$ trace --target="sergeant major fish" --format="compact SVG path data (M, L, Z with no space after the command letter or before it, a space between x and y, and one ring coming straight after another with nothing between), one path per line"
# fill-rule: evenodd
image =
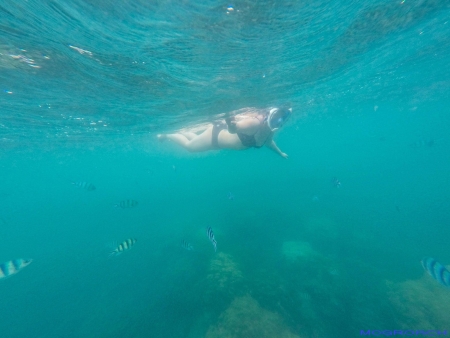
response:
M26 259L18 258L20 259L11 260L0 264L0 279L6 278L15 274L25 267L29 265L32 261L32 259Z
M339 188L341 185L341 183L337 177L333 177L331 182L332 184L335 188Z
M96 190L96 187L91 183L83 181L79 181L75 182L71 182L72 184L73 185L80 189L82 189L88 191L92 191Z
M188 241L182 240L182 243L181 244L182 248L188 251L193 251L194 249L191 243L186 242Z
M434 144L434 140L432 139L426 139L422 138L420 139L415 141L410 144L410 147L414 149L417 149L425 147L432 147Z
M207 230L207 235L209 239L212 243L214 247L215 252L216 252L217 244L217 243L214 237L214 234L211 227L208 227Z
M443 265L434 259L434 258L427 257L421 260L421 262L424 269L436 280L441 284L445 286L450 287L450 271L446 269Z
M133 238L128 238L130 239L127 239L121 243L111 252L109 256L116 256L129 249L135 244L137 240Z
M132 208L137 206L138 205L138 201L134 200L127 199L127 200L120 201L119 203L115 204L115 207L119 207L124 209L127 208Z

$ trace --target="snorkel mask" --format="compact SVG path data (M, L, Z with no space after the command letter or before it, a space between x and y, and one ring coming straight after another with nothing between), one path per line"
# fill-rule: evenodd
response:
M272 132L273 132L279 129L288 119L291 116L292 112L292 108L286 109L288 108L272 108L269 113L267 120L268 125Z

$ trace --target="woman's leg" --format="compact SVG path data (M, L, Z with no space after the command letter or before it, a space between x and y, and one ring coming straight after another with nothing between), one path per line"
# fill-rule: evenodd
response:
M179 133L175 134L158 135L158 139L168 139L176 143L184 148L189 151L194 152L199 152L211 150L213 149L211 142L212 138L212 131L213 127L209 126L206 130L201 133L202 134L197 135L193 133L196 136L191 139L187 139L189 138L184 135Z
M191 132L181 132L183 133L171 134L174 135L179 135L180 137L180 139L177 143L181 142L184 143L187 141L182 139L183 136L189 141L198 136L198 134ZM163 141L167 139L167 136L170 134L158 134L157 136L160 141Z
M197 133L189 132L184 132L180 134L184 135L188 140L191 140L199 135L195 134Z

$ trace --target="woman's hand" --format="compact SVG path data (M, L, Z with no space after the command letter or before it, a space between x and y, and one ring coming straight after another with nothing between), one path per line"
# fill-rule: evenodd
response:
M227 117L225 120L228 127L228 129L229 133L234 134L238 131L237 130L236 122L234 118L235 117Z
M285 159L288 159L288 155L280 150L277 146L273 139L270 139L270 141L266 143L266 146L277 153L278 154Z

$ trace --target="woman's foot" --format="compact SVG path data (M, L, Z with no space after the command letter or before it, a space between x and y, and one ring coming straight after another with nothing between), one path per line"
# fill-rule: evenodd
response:
M167 135L165 134L158 134L157 137L160 142L162 142L166 140L167 139Z

